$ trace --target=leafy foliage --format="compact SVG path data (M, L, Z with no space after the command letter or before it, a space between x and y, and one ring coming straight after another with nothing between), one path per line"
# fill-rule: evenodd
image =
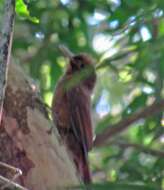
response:
M58 44L64 44L76 53L83 51L93 55L96 61L98 78L97 85L93 98L93 104L94 122L96 126L96 132L100 133L106 128L132 114L150 104L154 101L160 101L163 95L164 59L164 0L141 1L137 0L62 0L36 0L31 0L25 1L21 0L17 0L17 11L18 15L15 26L15 32L13 48L13 53L15 61L21 64L24 68L34 79L41 89L41 94L47 104L51 105L52 94L58 79L64 71L66 63L58 49ZM96 148L90 153L90 157L93 176L95 182L112 182L114 183L109 185L95 186L94 189L109 189L110 185L112 189L153 189L152 184L156 186L160 189L164 188L164 171L163 156L160 154L153 154L149 149L163 150L163 140L162 113L137 121L127 129L125 133L113 137L114 141L107 146ZM149 184L150 188L145 186L141 188L129 185L123 185L130 182L136 184ZM122 185L116 186L119 181Z
M97 184L89 185L87 188L97 190L133 190L131 189L136 190L154 190L157 188L153 185L149 186L148 185L130 184L109 183L103 183L101 184ZM78 189L80 188L85 190L86 189L86 186L82 186L80 187L76 187L74 188L70 187L73 189Z
M24 0L17 0L16 3L16 12L21 18L25 18L30 20L35 23L38 23L40 21L35 17L31 17L26 5L23 1Z

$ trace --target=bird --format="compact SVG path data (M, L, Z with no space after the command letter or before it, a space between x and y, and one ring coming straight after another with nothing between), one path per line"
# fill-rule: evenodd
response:
M93 145L93 123L91 115L91 96L93 92L96 82L96 76L95 65L93 59L87 53L82 53L75 55L71 52L65 47L60 47L65 56L69 57L69 61L66 67L66 70L64 74L59 80L56 86L53 97L52 106L52 117L55 124L57 128L62 141L66 146L73 160L77 172L82 181L86 184L90 184L92 180L90 170L89 168L88 153L91 149Z

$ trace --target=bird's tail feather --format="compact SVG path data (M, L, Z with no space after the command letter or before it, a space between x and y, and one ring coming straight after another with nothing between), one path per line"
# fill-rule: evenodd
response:
M84 183L85 184L90 184L92 180L91 179L91 175L89 167L88 158L84 155L86 154L82 154L80 159L78 159L78 169L81 176L82 180Z

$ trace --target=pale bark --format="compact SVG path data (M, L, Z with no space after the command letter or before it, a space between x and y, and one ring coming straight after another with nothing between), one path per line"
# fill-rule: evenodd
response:
M23 173L23 175L17 178L16 182L30 190L52 190L73 185L78 184L78 178L76 175L76 171L68 153L67 152L64 145L60 141L58 134L56 130L51 134L48 131L52 125L51 121L47 118L47 112L42 102L38 97L38 93L34 84L32 84L28 78L17 65L11 63L9 70L9 75L4 104L4 114L0 128L0 160L13 166L20 169ZM0 175L10 180L13 175L10 171L1 167Z

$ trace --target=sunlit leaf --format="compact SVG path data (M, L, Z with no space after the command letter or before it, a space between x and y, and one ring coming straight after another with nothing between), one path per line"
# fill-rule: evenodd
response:
M30 14L26 4L25 4L23 0L16 0L16 13L22 18L28 19L29 20L35 23L39 23L39 22L38 18L30 16Z

